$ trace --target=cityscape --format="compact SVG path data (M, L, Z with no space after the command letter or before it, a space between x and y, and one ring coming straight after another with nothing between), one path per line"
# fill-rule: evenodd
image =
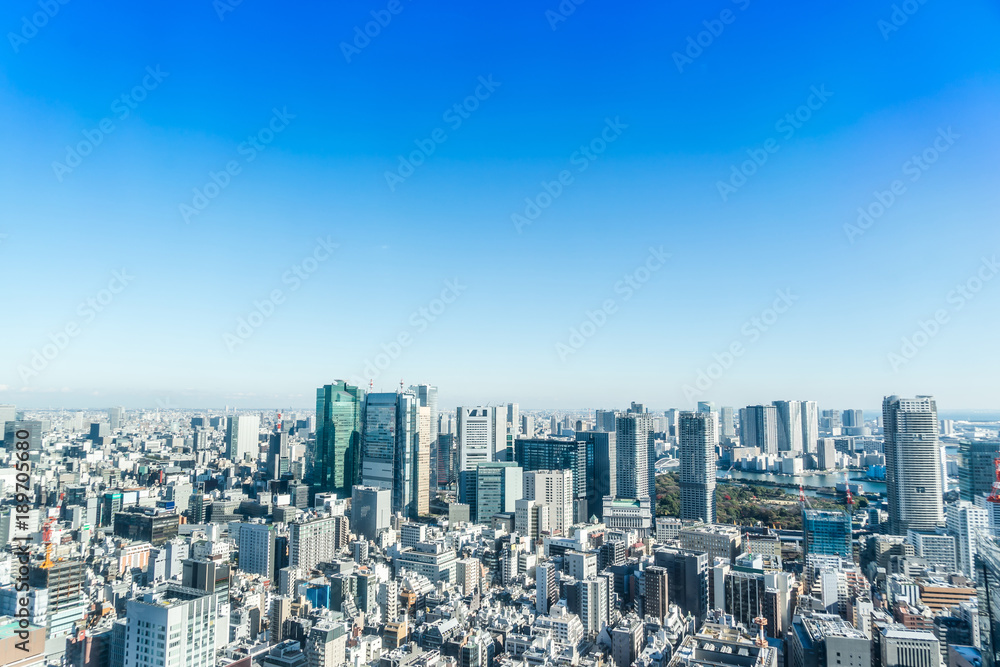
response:
M0 199L0 667L1000 667L1000 270L1000 3L990 0L856 0L796 4L741 0L611 3L596 0L436 3L429 0L112 2L9 0L0 4Z
M136 667L165 665L286 667L607 665L623 667L873 665L980 666L996 660L1000 625L1000 422L941 419L934 396L885 397L881 413L823 408L812 400L781 400L738 408L699 401L696 411L656 410L635 401L623 409L570 412L521 409L518 403L443 408L435 385L419 384L378 393L342 380L317 388L315 410L24 410L0 405L7 463L0 479L7 500L0 514L0 537L8 547L0 562L0 607L4 664Z

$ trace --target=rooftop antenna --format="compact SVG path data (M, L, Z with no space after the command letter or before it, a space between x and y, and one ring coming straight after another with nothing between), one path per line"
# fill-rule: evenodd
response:
M854 510L854 502L853 497L850 486L850 482L849 473L845 470L845 478L846 500L847 507L849 512Z

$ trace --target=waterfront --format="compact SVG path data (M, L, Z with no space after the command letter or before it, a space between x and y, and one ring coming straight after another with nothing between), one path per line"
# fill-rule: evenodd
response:
M789 475L772 473L742 471L734 469L728 472L732 477L732 481L752 483L757 482L766 482L788 488L790 492L797 491L800 484L807 495L817 495L817 490L823 487L833 487L845 481L845 473L824 473ZM886 493L886 487L885 482L855 479L864 474L859 472L849 472L851 485L859 485L864 493ZM731 481L719 479L720 482ZM719 474L724 474L720 469Z

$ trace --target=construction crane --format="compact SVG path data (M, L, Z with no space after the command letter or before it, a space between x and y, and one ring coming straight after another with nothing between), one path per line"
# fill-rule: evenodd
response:
M52 544L51 540L52 534L52 525L55 521L55 517L50 517L43 526L42 531L43 542L45 545L45 558L40 567L46 569L51 568L54 564L51 559L52 551Z
M850 481L849 472L845 471L845 479L846 501L848 512L853 512L854 506L854 502L853 497L850 486Z
M987 499L990 503L1000 504L1000 457L994 461L996 469L996 478L993 485L991 493Z

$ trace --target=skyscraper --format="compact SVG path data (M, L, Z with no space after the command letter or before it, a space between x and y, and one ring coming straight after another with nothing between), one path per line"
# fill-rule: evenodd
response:
M587 498L587 476L588 472L587 445L578 433L578 440L571 440L548 438L518 438L514 444L514 460L525 472L539 470L568 470L573 472L573 498Z
M932 531L944 523L941 466L936 403L933 397L900 398L896 395L884 398L883 410L887 488L889 505L889 533L904 536L908 530Z
M996 467L995 460L1000 458L1000 441L996 440L976 440L959 442L959 458L958 467L960 496L962 500L974 502L977 497L991 492L993 484L996 478Z
M506 448L506 408L480 407L458 407L457 412L457 428L459 455L459 470L466 470L479 463L488 462L497 460L497 451Z
M772 405L759 405L757 406L749 406L740 410L740 445L746 447L757 447L763 454L776 455L778 451L777 409Z
M428 488L438 488L437 471L438 467L437 456L438 452L437 448L439 429L438 398L438 390L436 386L425 384L410 386L409 391L416 396L418 407L427 408L429 417L429 430L427 436L427 452L429 470L428 477ZM424 448L424 439L422 435L420 446Z
M218 599L216 594L195 595L191 589L174 583L169 583L143 591L139 597L127 601L126 608L127 628L123 667L152 667L162 661L164 665L179 667L210 667L215 664L216 639L218 619L217 614ZM183 642L176 639L183 636Z
M649 439L652 428L652 417L646 412L629 412L616 414L616 424L617 496L621 498L640 499L649 498L649 467L653 462L648 462Z
M227 456L231 461L240 462L248 456L254 458L258 455L259 445L260 415L236 415L228 418L226 438Z
M605 496L615 496L617 493L616 432L588 431L576 434L577 439L584 442L586 449L586 483L587 517L595 516L601 518L603 509L603 500Z
M430 407L419 404L418 398L418 404L415 408L417 425L416 432L417 441L416 445L415 478L416 510L418 515L429 516L431 467L430 463L431 457L431 426Z
M661 623L668 613L668 570L662 567L652 566L646 568L643 573L644 585L644 616L652 616L657 618Z
M573 522L573 473L569 470L541 470L537 471L525 471L523 475L523 499L535 501L536 505L543 505L548 507L548 524L554 533L563 536L568 536L568 531Z
M804 453L811 453L815 451L816 443L819 437L818 412L818 405L816 401L804 401L800 402L801 412L802 440Z
M977 542L979 530L986 532L988 528L988 511L984 508L978 507L967 501L959 501L946 506L946 523L948 533L955 538L957 562L958 568L966 577L975 578L975 557L977 550Z
M800 402L793 400L788 401L774 401L773 404L776 410L777 420L777 439L779 452L803 452L802 433L802 415Z
M715 523L715 494L716 464L715 445L716 439L714 414L705 412L681 412L679 424L680 458L681 520L699 520L708 523Z
M734 438L736 434L734 419L734 407L723 406L719 410L719 434L721 438Z
M110 430L113 432L120 428L122 424L124 416L124 408L120 406L108 408L108 417Z
M487 523L495 513L516 512L516 501L523 498L523 470L512 462L487 462L478 464L472 468L459 472L459 503L469 504L470 520L476 523Z
M846 559L853 559L852 534L852 516L846 512L805 509L803 513L803 526L804 552L805 556L814 555L836 555Z
M316 443L313 457L312 486L315 492L334 492L341 498L350 497L352 486L359 481L361 450L361 437L365 391L342 380L317 389L316 426Z
M392 490L391 508L393 512L400 512L409 517L418 517L417 498L419 494L418 462L419 446L419 422L415 396L407 392L393 393L371 393L366 396L363 433L362 478L364 485Z
M597 410L595 414L595 430L606 432L614 432L616 428L615 415L615 411Z

